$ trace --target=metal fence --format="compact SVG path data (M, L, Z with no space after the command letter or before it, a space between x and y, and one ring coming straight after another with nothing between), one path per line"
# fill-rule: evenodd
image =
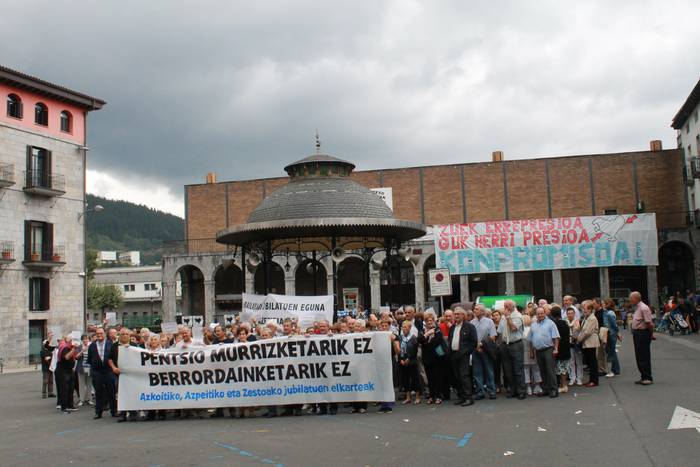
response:
M65 191L65 179L64 175L60 174L51 173L45 170L29 170L25 172L25 178L26 188L43 188L61 191Z

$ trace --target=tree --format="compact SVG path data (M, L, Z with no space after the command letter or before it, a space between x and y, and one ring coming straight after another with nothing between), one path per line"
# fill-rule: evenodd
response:
M86 264L87 276L88 280L94 279L94 272L96 268L97 270L98 264L97 259L98 253L95 249L88 249L86 252Z
M123 297L120 289L114 285L99 285L94 283L94 281L90 281L88 285L88 307L93 310L98 309L104 312L106 310L114 310L120 307L123 303Z

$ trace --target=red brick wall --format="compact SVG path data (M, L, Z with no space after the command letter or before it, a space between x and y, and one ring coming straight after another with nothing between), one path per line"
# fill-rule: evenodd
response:
M509 214L510 219L522 219L545 218L549 217L547 202L547 183L545 161L541 160L520 160L508 161L506 166L507 171Z
M450 223L463 223L462 195L460 171L460 165L449 166L427 167L423 169L424 202L425 216L425 221L427 224ZM394 200L396 200L396 194L394 194Z
M420 187L419 170L416 168L407 168L409 169L383 170L383 187L392 187L393 205L394 215L396 218L421 222L420 205Z
M504 198L503 175L501 163L481 163L477 164L469 164L465 166L465 183L467 191L466 195L467 213L467 218L469 222L476 222L492 220L503 220L505 216Z

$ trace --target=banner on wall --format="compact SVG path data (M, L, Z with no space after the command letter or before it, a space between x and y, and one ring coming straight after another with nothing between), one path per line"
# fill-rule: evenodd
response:
M463 274L598 267L658 265L658 245L655 213L554 218L439 225L435 226L436 267L449 268L453 274Z
M245 321L253 316L259 324L272 318L281 324L286 318L296 318L302 330L311 327L315 321L324 320L333 321L334 297L330 295L316 296L300 296L269 294L265 295L256 295L243 293L242 298L242 308L241 319Z
M355 401L393 401L395 397L392 376L390 332L374 332L373 333L269 339L242 344L231 344L152 352L132 346L119 348L119 364L120 368L118 410L143 410L256 406Z

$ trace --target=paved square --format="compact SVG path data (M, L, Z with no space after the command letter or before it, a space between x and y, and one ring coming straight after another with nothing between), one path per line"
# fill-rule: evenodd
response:
M564 465L665 466L696 465L700 433L695 428L667 430L676 406L700 413L700 338L696 336L661 336L651 345L655 385L645 388L632 384L637 377L629 331L623 331L625 340L619 348L623 375L612 380L601 378L601 387L592 389L579 388L557 399L544 399L479 401L473 407L398 406L392 414L381 415L370 405L370 413L363 415L312 416L271 419L200 419L118 423L109 417L93 421L91 408L85 407L67 416L54 409L55 399L41 400L39 372L0 374L0 433L0 464L6 467L18 465L83 465L184 466L188 465L239 466L392 466L499 465L522 466Z

